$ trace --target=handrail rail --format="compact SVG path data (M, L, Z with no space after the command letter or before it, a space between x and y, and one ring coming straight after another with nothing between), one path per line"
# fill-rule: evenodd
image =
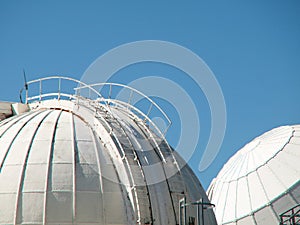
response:
M299 204L297 205L296 205L293 207L280 214L281 215L279 216L284 215L290 211L298 207L300 207L300 204Z
M143 113L143 112L131 105L129 106L132 107L133 107L135 111L147 119L149 122L158 133L155 133L162 137L164 141L166 141L164 135L151 119L147 117L148 116ZM127 107L127 103L122 102L118 100L110 100L110 102L114 102L113 103L118 105L122 107L123 106L124 108ZM166 161L162 153L160 151L159 154L163 162L167 162ZM170 149L169 149L170 151L172 150Z
M113 87L121 87L130 90L129 98L127 103L126 105L131 107L132 108L137 109L134 105L130 104L130 102L132 98L133 93L135 93L146 99L150 102L150 105L146 113L142 113L148 118L150 122L150 120L148 117L152 110L153 106L161 113L168 123L167 128L163 133L164 136L167 131L167 130L171 125L172 123L170 119L167 115L161 108L159 105L146 95L140 91L134 88L123 84L115 83L96 83L94 84L89 85L85 86L82 86L78 88L75 88L75 90L78 90L90 87L99 87L99 89L103 88L106 86L110 87L109 88L108 99L105 99L104 97L104 101L110 102L111 99L110 99L112 92Z
M281 214L280 215L280 225L282 225L286 223L286 222L290 222L292 221L291 225L292 224L297 224L295 218L299 218L296 220L299 221L300 219L300 204L297 205L290 209L286 211Z
M167 131L167 130L170 126L169 124L164 131L161 131L158 127L147 115L137 108L124 102L115 99L111 99L107 102L111 103L110 102L117 105L122 106L125 108L127 107L131 107L134 110L139 114L145 118L143 119L149 121L149 122L158 133L155 134L157 134L163 138L165 141L165 135Z
M48 76L50 77L46 77L37 79L30 81L25 84L25 87L39 82L40 86L39 87L39 95L34 96L30 97L28 95L28 88L25 89L26 93L25 103L27 104L28 102L36 99L42 100L43 97L48 97L50 93L47 93L43 94L42 89L42 82L47 80L56 79L58 80L58 92L51 93L51 96L56 96L54 95L57 94L59 100L60 99L61 93L61 80L65 80L72 81L75 83L76 83L81 86L81 85L87 88L94 93L100 98L103 98L101 94L96 90L85 83L76 79L68 77L60 76ZM74 97L72 94L68 95L68 97L72 97L72 98L76 99L76 92ZM24 86L20 91L20 94L22 94L24 90ZM65 97L68 94L64 94Z
M81 97L86 97L80 94L81 90L86 89L88 90L88 94L87 99L94 100L100 104L104 104L104 105L111 114L110 106L111 103L120 103L116 105L125 105L127 109L132 110L144 117L144 121L148 121L158 132L161 137L165 138L165 135L172 123L170 119L157 103L140 91L128 86L123 84L113 83L103 83L87 84L83 82L73 78L60 76L50 76L29 81L25 85L20 91L21 102L24 89L26 91L25 104L32 102L36 100L40 101L53 96L57 96L58 100L62 97L77 100ZM167 124L166 128L164 130L160 130L156 124L151 120L149 116L153 109L155 107L162 116ZM111 95L114 87L120 87L130 91L128 100L127 102L116 99L111 99ZM145 112L141 109L139 109L131 103L132 98L134 94L135 94L147 100L150 104L149 108ZM43 82L47 81L49 80L58 80L58 87L57 92L53 91L43 92ZM73 88L76 93L67 92L62 90L62 80L70 81L75 83L77 87ZM109 87L109 93L108 98L103 97L96 87L102 88L105 87ZM36 83L40 84L36 91L37 93L35 95L29 96L29 87ZM91 95L92 93L96 95L96 98L92 99Z

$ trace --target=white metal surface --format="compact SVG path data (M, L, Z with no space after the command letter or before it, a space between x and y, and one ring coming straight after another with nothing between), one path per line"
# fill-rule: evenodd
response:
M160 137L148 127L143 120L138 118L132 111L125 109L119 105L110 105L97 100L87 99L77 95L65 94L60 91L58 99L48 99L49 95L58 97L51 93L42 93L36 97L37 101L30 102L30 111L4 120L0 124L0 224L88 224L92 225L99 224L173 224L178 223L178 200L184 197L189 201L196 201L202 198L207 201L207 197L201 185L191 170L180 157L169 147L164 138ZM205 217L206 224L216 224L212 210L207 210ZM196 216L196 211L192 208L188 210L190 219Z
M299 164L300 160L300 125L285 126L274 129L256 138L241 149L227 162L217 176L212 182L208 190L209 197L212 203L216 204L215 212L218 224L241 224L254 225L266 224L270 225L275 224L279 224L279 214L300 203L300 168Z

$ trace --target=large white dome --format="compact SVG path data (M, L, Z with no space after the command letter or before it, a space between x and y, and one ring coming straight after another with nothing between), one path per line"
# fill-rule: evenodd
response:
M300 168L299 164L300 160L300 125L284 126L272 130L256 138L236 153L224 166L217 176L210 185L208 191L209 200L216 205L215 212L218 224L243 225L275 225L279 224L279 215L294 206L300 203Z
M139 118L129 106L123 107L121 102L110 100L109 105L103 103L104 99L91 100L75 95L65 95L60 91L54 100L51 93L38 96L38 100L29 104L29 111L3 120L0 125L0 224L49 224L54 225L87 224L91 225L102 224L179 224L179 200L185 198L187 202L192 202L202 199L208 203L208 198L198 180L190 169L185 163L169 146L165 140L150 129L143 119ZM213 210L207 209L204 216L206 224L216 225ZM189 221L195 221L196 213L194 209L188 208L186 216ZM47 100L42 99L50 96Z

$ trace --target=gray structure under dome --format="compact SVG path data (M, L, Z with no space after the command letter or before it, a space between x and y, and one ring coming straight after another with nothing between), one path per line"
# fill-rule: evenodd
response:
M58 225L83 224L87 225L106 224L159 224L198 224L196 206L187 204L186 207L180 208L179 203L183 198L186 204L198 201L209 202L205 192L193 172L180 156L170 148L164 137L164 132L149 118L152 112L165 114L153 101L134 89L122 85L112 84L86 85L71 78L51 77L28 82L28 90L25 90L25 104L13 104L12 108L15 115L0 121L0 224L45 224ZM216 220L212 209L208 208L199 213L206 225L216 225ZM145 112L130 103L135 95L149 103L149 109ZM113 90L120 87L128 91L128 101L112 98ZM55 82L56 91L48 90L47 82ZM110 97L105 97L98 92L99 88L108 91ZM75 88L75 93L64 92L62 87Z

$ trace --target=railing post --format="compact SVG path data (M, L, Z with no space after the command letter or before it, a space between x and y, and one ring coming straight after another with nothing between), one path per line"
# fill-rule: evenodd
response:
M28 88L26 88L25 92L26 90L25 95L25 104L28 104Z
M79 85L78 94L77 92L78 96L80 96L81 89L82 85L80 83Z
M128 101L128 104L130 104L132 98L133 92L133 90L131 89ZM128 105L127 108L128 110Z
M112 84L110 82L109 89L109 93L108 98L111 99L112 89Z
M61 86L61 78L58 78L58 100L60 100Z
M163 132L163 137L165 137L167 132L171 125L171 124L170 122Z
M292 211L292 216L293 214L292 219L292 224L295 224L296 225L295 217L294 210L296 208L293 208Z
M186 225L186 202L185 197L179 200L179 225Z
M196 205L197 215L197 224L200 225L200 213L199 204Z
M148 117L152 109L153 105L152 101L150 105L150 106L146 115L148 116L146 117Z
M200 225L204 225L204 209L203 202L203 198L200 199L201 205L201 214L202 224Z
M42 80L40 80L39 85L39 101L41 101L41 100L42 96L41 98L42 94Z

